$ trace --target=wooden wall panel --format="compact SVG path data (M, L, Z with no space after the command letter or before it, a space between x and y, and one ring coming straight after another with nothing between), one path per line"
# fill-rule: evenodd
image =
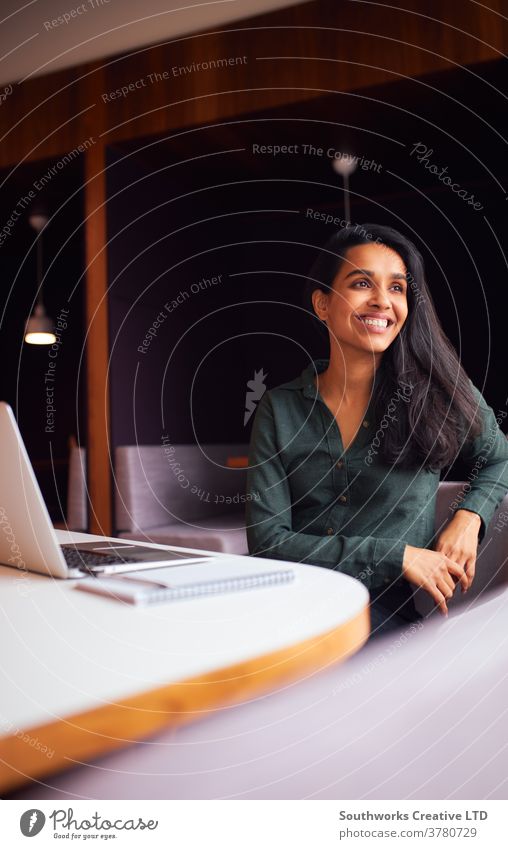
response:
M112 499L109 437L110 429L108 373L109 346L107 287L108 283L107 268L105 149L103 145L95 145L85 152L85 238L86 260L86 332L87 406L87 474L90 505L89 516L89 532L99 534L112 535Z
M492 9L476 3L442 3L437 0L393 0L390 4L337 0L320 0L244 21L218 33L189 36L167 44L145 48L128 56L105 59L100 72L93 66L83 66L21 83L0 109L0 135L5 137L0 148L0 169L25 157L32 159L61 155L81 143L86 136L85 124L92 124L98 137L105 131L107 142L158 133L180 126L187 126L313 97L313 89L349 90L382 83L402 75L413 76L453 67L498 59L508 49L508 22L502 15L501 0L491 0ZM146 86L108 104L105 112L99 109L102 94L171 68L209 59L247 54L248 63L231 68L195 72ZM340 62L314 61L303 59L262 61L257 57L280 55L299 57L336 58ZM91 106L81 117L77 113Z

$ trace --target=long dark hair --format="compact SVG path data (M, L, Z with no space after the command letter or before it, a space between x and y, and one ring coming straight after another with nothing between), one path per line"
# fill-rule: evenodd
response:
M409 467L420 465L433 470L438 470L453 463L464 442L474 440L482 432L482 421L469 379L461 365L455 350L442 329L425 278L423 258L413 243L393 228L375 223L345 227L331 236L320 252L309 274L304 294L305 308L312 313L317 324L329 335L314 313L311 295L318 288L328 293L349 249L361 244L377 244L389 247L401 257L406 266L408 315L400 332L384 354L376 376L375 407L377 421L381 420L391 405L396 404L396 414L390 417L379 446L379 453L387 463Z

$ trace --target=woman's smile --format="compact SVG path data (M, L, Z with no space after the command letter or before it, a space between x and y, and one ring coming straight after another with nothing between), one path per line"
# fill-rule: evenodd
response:
M394 324L394 320L387 316L383 315L378 315L370 313L361 315L355 313L354 315L355 319L359 322L362 327L362 329L370 333L382 334L388 331Z

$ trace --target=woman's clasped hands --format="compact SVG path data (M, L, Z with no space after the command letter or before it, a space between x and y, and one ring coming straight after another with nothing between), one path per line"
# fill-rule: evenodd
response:
M403 561L403 575L409 581L429 593L436 603L442 614L446 616L448 612L447 602L453 595L457 583L461 584L462 592L466 592L470 587L474 578L478 543L478 535L482 521L479 515L467 510L460 509L456 511L453 517L436 539L434 550L419 548L406 544Z

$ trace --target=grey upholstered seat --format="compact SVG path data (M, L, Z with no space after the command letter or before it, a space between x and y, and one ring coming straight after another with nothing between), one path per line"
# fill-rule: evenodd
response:
M176 522L140 531L124 532L119 533L122 538L168 545L196 548L234 554L247 554L247 547L245 525L245 519L242 513L197 520L192 523Z
M118 535L125 538L239 554L248 554L244 513L246 482L246 468L229 467L228 458L246 457L248 453L248 445L149 445L145 446L122 446L115 450L115 521Z
M88 526L88 507L86 473L86 449L73 444L70 451L69 462L66 522L67 530L78 531L86 531Z

